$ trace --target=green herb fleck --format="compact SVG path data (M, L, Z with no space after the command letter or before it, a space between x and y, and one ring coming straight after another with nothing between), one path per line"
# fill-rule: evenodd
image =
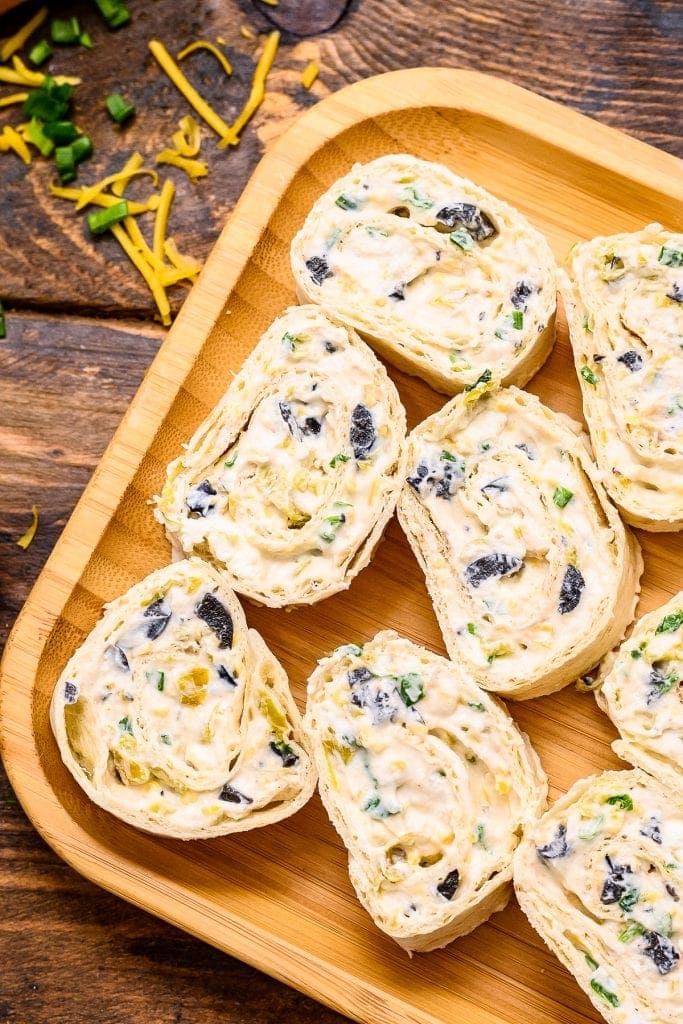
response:
M589 333L593 333L589 325L589 318L587 314L585 314L582 322L582 326L585 331Z
M420 677L417 673L409 673L398 678L399 690L401 698L409 708L424 698L425 693L423 683Z
M382 228L375 226L366 226L366 230L369 235L373 238L384 237L389 237L389 232Z
M638 888L631 886L625 892L617 903L624 913L628 913L632 910L639 900L640 896L640 892Z
M512 326L517 330L521 330L523 327L523 310L513 310L511 314L510 314Z
M421 209L429 209L434 205L434 201L422 195L413 187L406 187L403 191L408 202L409 202L414 206Z
M133 735L133 729L132 724L129 717L127 716L118 722L118 725L120 733L123 734Z
M468 621L467 626L467 630L469 634L473 636L476 635L476 627L474 623Z
M621 931L618 937L618 940L623 943L628 943L645 932L645 928L640 924L638 922L632 921Z
M485 705L480 702L467 702L467 706L477 711L482 713L486 711Z
M604 281L609 282L619 279L625 275L625 266L622 258L612 253L608 253L603 258L603 265L600 276Z
M171 745L172 741L171 737L167 734L161 734L160 737L161 742L165 744L166 745Z
M358 208L358 203L355 198L344 193L341 193L335 200L335 205L336 205L343 210L354 210Z
M321 539L327 543L333 542L341 525L346 521L346 517L344 513L339 513L326 517L323 521L324 526L319 535Z
M558 508L565 508L568 503L570 502L573 497L573 492L565 487L563 486L557 486L553 494L553 501Z
M683 266L683 251L664 246L662 246L657 260L664 265L678 268Z
M587 365L581 366L580 374L583 379L588 383L595 386L599 383L598 378L591 368Z
M474 246L474 240L468 231L464 228L458 228L450 233L449 236L450 240L456 245L463 250L471 250Z
M224 463L224 468L232 468L236 461L238 454L236 450Z
M146 678L148 683L156 686L157 690L161 692L164 690L165 674L163 671L151 671L146 673Z
M656 629L656 634L661 634L667 632L676 632L683 623L683 611L680 610L669 614L660 622Z
M349 656L360 657L363 652L363 646L352 644L345 644L347 645L342 645L335 649L334 654L340 656Z
M492 373L490 369L485 369L482 374L478 377L476 381L464 387L464 392L470 392L481 385L489 383L492 378Z
M476 845L482 849L487 851L488 847L486 841L486 828L484 824L481 823L477 825L476 832Z
M400 812L400 808L393 809L386 806L379 795L375 795L367 800L361 809L372 817L378 819L382 819Z
M335 468L341 463L345 463L350 461L350 456L342 453L338 453L331 459L329 464L331 468Z
M638 647L631 650L630 655L632 659L639 659L647 645L647 641L642 641Z
M632 798L627 794L617 794L607 798L605 802L609 805L618 806L627 811L632 811L634 806Z
M589 953L585 952L584 954L587 963L590 968L594 971L598 969L599 965L598 963Z
M620 1003L617 994L607 989L595 979L590 979L590 988L613 1007L619 1007Z
M301 337L294 335L287 331L282 338L282 343L284 347L293 352L303 341Z

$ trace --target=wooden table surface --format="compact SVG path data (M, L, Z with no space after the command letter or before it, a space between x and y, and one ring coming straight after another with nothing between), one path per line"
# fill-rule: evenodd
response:
M82 76L77 95L77 119L93 136L96 154L81 176L88 182L119 167L134 148L150 157L166 145L179 117L190 111L147 54L147 39L158 35L173 53L192 39L223 37L236 73L227 86L207 54L197 56L193 69L205 95L230 121L245 98L253 70L255 45L240 34L241 24L263 34L277 21L285 30L264 103L233 152L217 151L207 133L202 152L211 175L196 186L171 171L178 190L170 225L180 250L203 260L264 149L304 107L345 84L382 71L425 64L473 68L509 79L683 157L683 5L680 0L387 0L282 0L277 8L248 0L130 0L132 25L111 36L89 3L59 4L60 13L76 13L93 37L95 48L61 50L53 67ZM2 642L162 339L150 296L111 239L93 244L70 205L50 198L47 189L52 167L44 161L27 168L10 153L0 155L0 296L7 311L7 340L0 342L0 635ZM0 1020L29 1024L224 1024L280 1022L331 1024L342 1018L282 985L95 888L62 863L32 829L0 771ZM119 90L136 102L139 116L124 131L114 129L102 107L103 97ZM14 543L30 522L33 503L41 509L40 531L26 552ZM308 94L299 83L300 72L311 58L320 62L320 79ZM26 7L0 19L0 38L27 17ZM16 112L0 111L0 125L17 121ZM175 311L186 293L178 286L171 295Z

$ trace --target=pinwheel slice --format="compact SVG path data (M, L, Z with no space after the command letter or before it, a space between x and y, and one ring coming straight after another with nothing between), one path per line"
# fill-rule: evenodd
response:
M51 705L51 723L65 765L92 801L125 821L147 831L183 839L208 838L269 824L295 813L309 798L315 786L315 774L297 708L290 694L285 672L255 631L248 628L238 600L216 571L197 558L162 567L106 607L103 617L67 665L56 686Z
M321 661L309 680L305 727L312 743L323 804L348 850L350 877L359 899L378 926L408 951L425 951L440 947L469 931L506 905L511 891L511 861L522 831L546 807L547 781L535 752L500 703L478 687L458 666L386 630L362 647L348 644Z
M354 167L316 202L291 247L292 268L299 293L359 330L388 361L428 382L438 390L453 395L475 380L487 366L506 383L524 385L543 364L553 344L556 297L556 267L547 241L517 210L447 168L407 155L390 155Z
M669 786L683 789L683 593L679 593L666 605L642 617L615 657L607 663L602 685L596 691L596 700L618 729L621 737L611 745L618 756L645 770Z
M628 522L650 531L670 531L683 529L683 234L673 234L653 223L641 231L594 239L574 247L568 259L569 276L561 274L561 289L567 312L574 357L583 397L583 404L597 463L603 471L606 488Z
M665 791L644 772L612 772L579 781L527 832L514 857L514 884L519 903L535 929L568 969L609 1024L679 1024L683 1018L682 954L683 938L683 804L680 793Z
M257 602L274 607L316 602L348 587L352 579L367 565L393 512L404 474L405 413L396 390L380 362L358 336L314 306L290 308L269 327L221 400L195 433L183 455L170 464L156 512L175 547L207 557L226 573L231 587Z
M510 697L523 699L555 691L593 666L621 637L633 617L642 569L641 551L607 498L578 424L542 405L537 398L514 388L497 390L485 373L477 386L420 424L408 438L408 477L399 502L399 520L422 567L449 655L465 664L480 685Z

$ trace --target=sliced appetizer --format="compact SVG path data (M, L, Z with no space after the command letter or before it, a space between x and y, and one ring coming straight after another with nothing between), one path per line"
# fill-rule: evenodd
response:
M362 647L346 644L321 661L309 680L305 727L312 743L323 804L348 850L350 877L359 899L378 926L408 951L428 951L468 932L508 903L512 856L522 832L546 807L547 781L536 754L501 704L483 691L454 664L386 630Z
M589 429L597 463L603 471L606 488L628 522L651 531L674 531L683 528L683 234L671 233L653 223L641 231L599 238L574 246L568 260L568 275L561 275L563 297L567 311L571 341Z
M578 782L528 831L514 857L514 884L519 903L535 929L574 977L609 1024L679 1024L683 1018L683 994L681 956L683 945L683 802L680 795L663 790L656 781L638 771L610 772Z
M65 765L88 796L107 811L143 830L181 839L208 838L262 826L291 815L307 801L315 786L315 774L297 708L289 692L286 675L257 632L248 628L238 600L216 571L197 558L162 567L105 607L104 615L67 665L56 686L51 705L51 724Z
M369 561L395 506L404 473L405 414L397 392L380 362L358 336L314 306L290 308L270 326L230 385L227 392L190 440L186 451L168 467L167 480L155 511L175 548L205 556L226 573L229 585L254 601L272 607L313 603L344 589Z
M683 789L683 593L679 593L666 605L642 617L614 659L610 661L601 686L596 691L596 699L619 731L621 737L611 745L617 755L655 776L666 785Z
M623 635L634 614L642 568L641 551L606 496L579 425L543 406L537 398L514 388L497 390L487 370L474 387L418 426L409 437L408 474L399 503L399 519L423 571L449 655L464 664L481 686L510 697L524 699L557 690L593 666Z
M504 383L525 384L544 362L553 344L556 301L556 268L548 243L517 210L445 167L406 155L390 155L354 167L317 201L291 246L292 267L299 293L360 331L387 360L449 395L459 392L489 366Z

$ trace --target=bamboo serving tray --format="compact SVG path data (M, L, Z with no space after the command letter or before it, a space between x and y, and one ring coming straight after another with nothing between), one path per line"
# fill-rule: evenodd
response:
M125 825L88 801L61 763L48 721L49 700L58 674L99 617L102 605L169 559L169 547L146 502L161 488L165 467L220 396L267 324L295 298L288 257L290 241L316 197L354 163L394 151L443 162L518 207L548 238L559 262L575 240L640 227L653 220L683 230L683 166L678 160L526 91L474 72L427 68L389 73L348 87L313 107L270 149L246 189L19 616L6 650L0 693L4 760L11 782L32 823L61 857L90 880L361 1022L406 1024L576 1024L601 1020L573 980L545 948L514 903L472 934L441 951L409 957L377 929L355 899L346 871L346 855L316 796L295 817L268 828L220 839L184 843L150 836ZM284 664L300 707L304 705L305 683L318 658L342 642L362 642L387 626L440 653L445 653L420 571L396 522L392 521L372 563L345 593L292 613L246 606L247 616ZM550 776L553 799L581 776L621 765L608 746L617 733L591 697L569 687L555 695L509 706L516 721L528 732ZM640 613L657 606L683 587L682 534L640 534L646 563ZM562 316L554 354L528 387L554 409L581 417L581 405ZM423 383L391 369L413 426L446 401Z

